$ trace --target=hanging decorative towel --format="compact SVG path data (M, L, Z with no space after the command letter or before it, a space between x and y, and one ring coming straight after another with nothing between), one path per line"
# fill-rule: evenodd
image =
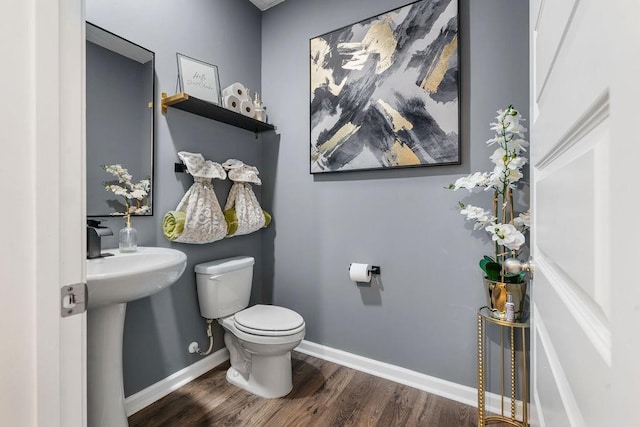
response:
M177 154L186 166L188 171L194 178L194 183L183 197L175 211L168 212L163 219L163 233L166 238L175 242L200 244L209 243L223 239L227 233L227 226L225 218L213 189L212 179L226 179L226 172L220 164L207 160L200 154L186 152L182 151Z
M258 176L259 172L255 167L247 165L240 161L235 159L229 159L221 165L228 171L228 178L234 182L232 186L226 202L224 213L228 224L228 230L227 237L248 234L268 225L271 219L270 215L263 211L252 189L250 183L261 185L261 181Z

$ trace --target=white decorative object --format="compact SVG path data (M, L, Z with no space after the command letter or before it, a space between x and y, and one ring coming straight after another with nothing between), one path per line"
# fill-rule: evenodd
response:
M470 192L477 188L482 188L492 196L492 211L468 204L459 203L460 211L467 219L475 222L474 229L485 229L494 244L494 257L484 256L478 264L484 273L485 293L488 307L492 316L504 320L508 313L506 304L507 295L511 294L515 319L521 319L525 311L525 301L527 284L525 271L511 272L504 268L505 260L517 257L521 248L526 242L525 233L529 226L529 212L521 213L518 217L514 213L514 192L519 186L523 174L521 170L528 160L522 155L528 145L524 138L525 128L520 124L523 120L519 112L511 104L504 110L498 110L497 121L491 124L491 129L496 132L495 136L487 141L488 145L499 145L490 157L495 166L492 172L478 172L460 178L448 186L450 190L466 189Z
M472 191L477 188L482 188L492 196L492 211L468 204L459 204L461 214L465 215L467 220L475 221L474 229L484 229L490 236L495 245L495 258L486 256L479 262L482 269L490 280L513 283L524 282L524 273L515 274L504 271L502 265L505 259L511 257L515 258L519 251L526 241L524 233L529 227L530 220L528 211L517 216L514 215L514 192L523 176L522 168L528 161L522 154L529 143L524 139L525 127L520 123L524 120L513 106L509 105L505 110L498 110L497 121L490 125L497 135L487 141L488 145L499 145L490 157L495 166L492 172L477 172L460 178L454 183L449 185L449 189L456 190L463 188Z

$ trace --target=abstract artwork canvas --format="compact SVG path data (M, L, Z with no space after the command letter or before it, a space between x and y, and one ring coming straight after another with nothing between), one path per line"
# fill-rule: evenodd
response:
M458 0L421 0L314 38L310 39L310 134L311 138L310 173L318 173L455 164L460 164L459 113L458 24Z

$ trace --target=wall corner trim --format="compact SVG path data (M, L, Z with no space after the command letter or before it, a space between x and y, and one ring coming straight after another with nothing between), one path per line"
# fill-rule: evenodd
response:
M227 348L223 348L210 355L174 373L162 380L130 396L125 399L125 405L127 416L130 416L150 405L219 365L230 359Z
M304 340L293 350L382 378L402 384L477 408L478 393L477 389L438 378L404 368L318 344ZM501 399L499 395L492 393L487 393L485 399L487 412L500 413L501 409ZM522 410L522 401L516 401L516 415L521 418ZM510 408L510 400L507 396L504 401L505 408Z

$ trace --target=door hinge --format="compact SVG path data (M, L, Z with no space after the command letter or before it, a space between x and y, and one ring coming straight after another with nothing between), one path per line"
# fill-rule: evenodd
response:
M77 284L66 285L61 288L61 317L67 317L85 312L87 308L88 296L88 292L86 283L75 283Z

